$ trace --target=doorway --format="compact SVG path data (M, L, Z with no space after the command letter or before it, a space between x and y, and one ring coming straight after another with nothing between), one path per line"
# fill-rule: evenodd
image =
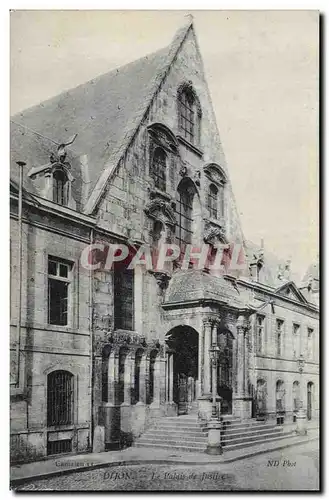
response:
M198 357L198 334L192 327L181 326L173 329L167 335L167 344L174 351L173 382L174 380L173 393L173 397L174 401L177 405L178 411L178 415L182 415L191 413L197 409L197 405Z

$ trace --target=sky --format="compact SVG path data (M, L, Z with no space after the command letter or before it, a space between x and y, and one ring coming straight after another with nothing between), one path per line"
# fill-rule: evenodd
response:
M285 259L291 259L293 271L302 276L309 265L317 259L318 249L319 198L318 193L319 174L318 149L318 58L318 13L314 11L250 11L192 11L194 23L232 184L245 237L257 244L263 239L266 249ZM11 11L10 47L11 83L11 115L108 71L170 44L175 33L187 20L183 11Z

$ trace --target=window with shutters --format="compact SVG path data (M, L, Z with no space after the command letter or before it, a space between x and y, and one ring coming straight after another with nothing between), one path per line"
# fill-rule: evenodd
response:
M114 325L115 329L134 330L134 270L124 269L122 266L114 270Z
M68 311L68 306L70 287L72 276L72 263L53 257L48 256L48 323L54 325L67 326L69 322Z
M73 423L73 375L69 371L59 370L50 373L47 378L47 425L49 426L68 425Z
M262 354L263 352L264 338L264 327L265 319L263 315L256 315L256 349L258 354Z
M277 357L281 357L282 355L283 334L283 329L284 321L280 319L277 319L276 322L276 353Z
M298 354L299 332L300 334L300 325L296 324L293 324L293 357L296 358Z

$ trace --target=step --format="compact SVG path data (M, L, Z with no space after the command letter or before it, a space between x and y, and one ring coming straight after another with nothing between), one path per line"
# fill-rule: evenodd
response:
M223 445L228 446L236 444L251 442L262 440L265 440L272 437L278 437L283 435L283 433L281 432L272 432L274 433L269 433L261 435L262 436L258 435L246 436L241 435L232 439L231 438L227 439L223 438Z
M206 425L202 426L197 425L191 426L178 426L173 424L167 425L163 425L157 424L153 426L152 425L152 429L161 429L168 430L168 432L175 431L176 430L183 432L203 432L207 430L207 426Z
M205 451L205 447L197 447L183 446L171 445L163 444L159 445L151 444L140 444L136 442L133 447L142 448L157 448L166 449L174 451L196 452L201 452L203 453Z
M178 446L184 445L182 446L188 446L193 448L203 446L207 444L207 439L203 440L190 441L182 439L178 440L167 440L166 439L165 444ZM157 445L161 445L165 442L161 439L156 439L147 437L143 437L136 441L136 443L141 444L145 444L152 443Z
M163 429L155 430L157 429L150 429L144 433L144 435L151 436L158 436L163 438L166 439L171 437L176 438L183 436L186 438L193 440L194 439L207 439L207 433L198 432L192 433L182 433L178 431L172 432L167 432Z
M223 426L223 430L228 431L233 430L237 431L239 430L244 431L248 429L259 429L265 426L278 427L275 423L264 423L258 422L260 423L253 422L249 422L251 423L241 423L226 425L228 424L223 423L222 428Z
M258 444L277 441L279 440L286 439L289 437L293 437L295 433L291 432L283 433L279 436L276 437L272 436L267 437L267 438L263 437L259 438L259 439L242 443L228 444L224 444L225 451L230 451L251 446Z
M274 430L282 428L283 427L276 426L272 424L268 424L266 425L260 426L256 428L253 426L242 428L223 429L223 435L228 436L229 436L237 434L248 434L261 433L265 431Z

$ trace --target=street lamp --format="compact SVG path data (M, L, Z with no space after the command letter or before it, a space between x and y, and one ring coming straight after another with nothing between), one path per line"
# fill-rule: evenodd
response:
M300 374L299 390L300 396L299 402L299 406L296 417L296 433L300 435L306 435L307 433L306 422L306 414L301 396L302 394L302 381L303 379L302 374L304 370L305 365L305 361L303 356L301 353L297 361L297 367Z
M216 419L217 419L218 416L217 407L216 401L218 397L217 392L217 367L218 361L219 347L216 345L212 345L212 346L209 350L211 364L212 370L212 411L211 418Z
M213 455L221 455L223 452L221 442L221 422L219 417L220 413L220 402L221 398L217 394L217 368L219 348L214 342L209 350L209 352L212 370L212 412L211 417L208 423L208 439L206 453ZM219 401L219 410L217 413L217 406L216 401L220 400Z

